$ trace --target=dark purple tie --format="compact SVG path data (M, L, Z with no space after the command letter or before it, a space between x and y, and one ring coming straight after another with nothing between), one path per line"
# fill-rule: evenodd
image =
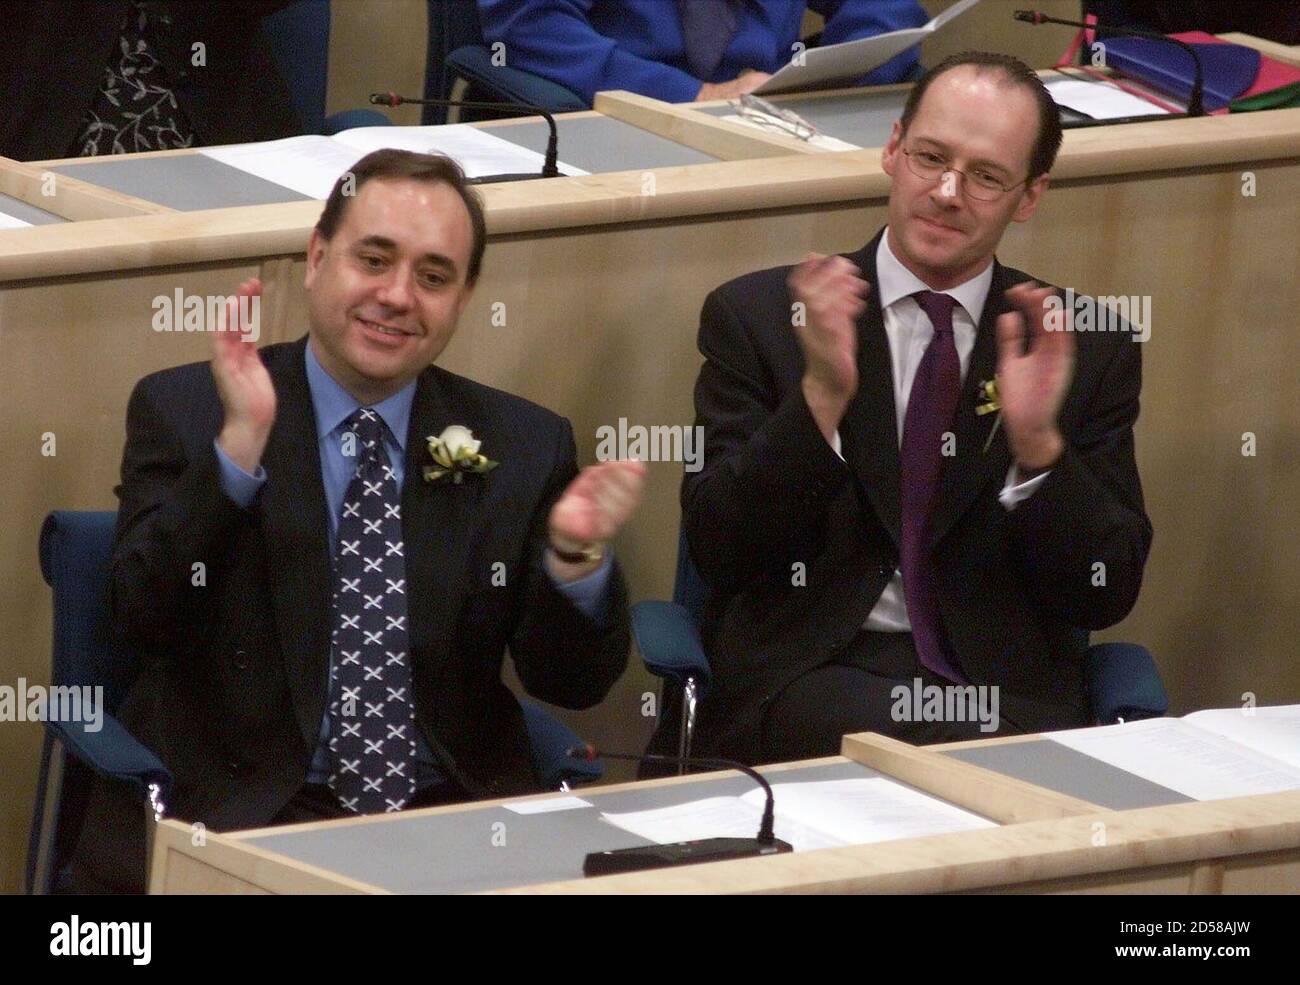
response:
M952 314L956 301L949 295L925 291L913 295L934 326L934 335L918 366L907 404L901 450L901 497L902 501L901 568L905 602L919 661L925 668L949 680L965 683L945 636L938 611L935 568L929 551L930 519L939 486L943 457L944 434L951 430L960 391L961 369L953 335Z
M677 5L681 23L686 59L695 77L708 82L720 63L738 27L738 0L678 0Z

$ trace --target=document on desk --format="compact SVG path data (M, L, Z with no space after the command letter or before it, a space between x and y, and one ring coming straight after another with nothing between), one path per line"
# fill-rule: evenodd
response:
M2 212L0 212L0 229L13 228L23 228L32 224Z
M470 178L496 174L539 174L545 161L542 155L465 124L441 126L381 127L355 128L333 136L307 135L266 142L206 147L199 151L206 156L312 198L326 200L339 176L369 152L390 147L428 153L442 153L455 159ZM567 175L586 175L585 171L560 162L558 170Z
M843 43L798 51L793 59L754 91L760 95L814 89L859 78L915 45L925 40L976 4L980 0L961 0L921 27L895 31Z
M1072 78L1060 78L1045 81L1045 86L1056 103L1094 119L1116 119L1155 115L1167 115L1169 111L1154 103L1125 91L1112 83L1099 80Z
M536 174L541 172L545 160L543 155L494 135L490 131L465 124L450 124L435 126L406 126L353 128L334 135L334 140L365 153L384 148L397 148L426 153L442 153L455 159L470 178L496 174ZM567 176L581 176L589 173L562 162L557 162L558 169Z
M1208 800L1300 789L1300 706L1202 711L1181 719L1157 718L1102 727L1051 732L1049 739L1196 800Z
M796 852L915 837L997 826L993 822L884 777L798 783L773 783L775 806L775 836L790 843ZM740 797L714 797L665 808L601 816L611 824L659 844L718 837L753 838L759 829L766 797L763 789L755 789Z

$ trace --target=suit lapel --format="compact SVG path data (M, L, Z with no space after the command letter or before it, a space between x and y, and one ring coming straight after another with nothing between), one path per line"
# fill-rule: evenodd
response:
M956 454L943 460L939 489L931 518L931 545L937 544L956 520L968 509L985 485L996 477L1005 477L1009 462L1009 452L1002 426L985 451L985 446L999 414L976 415L980 382L994 379L997 366L996 320L999 315L1008 310L1004 292L1008 284L1003 268L995 259L993 275L967 371L964 376L953 425Z
M441 661L449 655L453 616L459 609L459 601L465 582L462 573L472 533L474 513L483 491L483 481L470 478L458 485L448 477L434 482L425 482L422 469L430 462L426 437L439 434L450 424L461 424L475 430L477 438L485 438L462 411L460 417L432 368L419 377L408 429L404 486L402 493L402 517L411 649L426 660ZM486 435L485 448L493 443Z
M880 520L896 544L899 540L901 519L900 463L891 353L876 285L875 256L880 233L858 253L850 256L872 287L865 310L858 320L858 364L860 385L841 422L840 434L844 459L857 476Z
M277 417L262 460L268 479L263 490L261 513L276 624L285 661L285 672L299 724L308 747L314 747L318 736L328 674L331 562L328 545L326 508L314 411L305 372L305 339L285 350L284 362L271 372L277 395Z

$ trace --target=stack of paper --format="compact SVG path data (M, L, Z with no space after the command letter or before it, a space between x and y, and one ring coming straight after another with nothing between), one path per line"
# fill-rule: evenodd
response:
M865 778L847 780L773 784L776 837L790 843L796 852L992 827L993 822L886 778ZM721 837L754 838L758 831L767 795L759 787L740 797L714 797L676 806L629 813L601 815L606 821L658 844Z
M834 83L851 81L864 75L929 37L976 4L980 0L961 0L921 27L899 30L843 43L798 51L790 63L780 69L754 91L761 95L825 87Z
M538 174L544 163L544 156L465 123L440 126L354 128L330 137L309 135L264 142L203 148L200 152L218 161L316 199L326 199L338 177L366 154L385 147L443 154L455 159L470 178L507 173ZM560 162L559 169L565 175L582 175L586 172Z
M1051 733L1051 740L1196 800L1208 800L1300 789L1300 705L1199 711L1180 719L1158 718L1098 728L1080 729Z

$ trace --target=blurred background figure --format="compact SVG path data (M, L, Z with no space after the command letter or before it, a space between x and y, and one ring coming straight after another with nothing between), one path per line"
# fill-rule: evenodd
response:
M826 18L819 42L828 45L922 25L930 19L917 0L766 0L762 4L736 0L477 0L485 43L504 43L505 65L544 77L572 91L590 105L597 91L627 90L674 103L734 97L753 90L793 58L807 9ZM879 67L863 79L864 84L885 84L911 80L918 72L918 51L914 48Z
M4 30L0 37L0 91L6 94L5 112L0 117L0 155L21 160L114 154L274 139L302 133L302 125L260 29L263 18L290 4L291 0L227 0L218 4L201 0L102 0L74 3L35 0L4 5Z

